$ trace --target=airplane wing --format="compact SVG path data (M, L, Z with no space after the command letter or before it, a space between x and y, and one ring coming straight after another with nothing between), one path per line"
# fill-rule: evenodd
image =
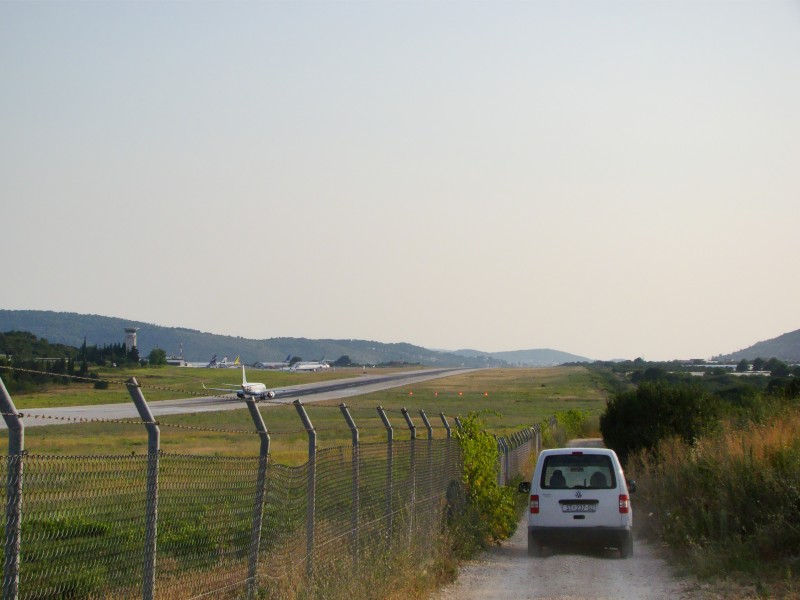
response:
M204 390L215 391L222 391L228 393L235 393L241 390L241 387L221 388L206 387L204 383L202 385Z

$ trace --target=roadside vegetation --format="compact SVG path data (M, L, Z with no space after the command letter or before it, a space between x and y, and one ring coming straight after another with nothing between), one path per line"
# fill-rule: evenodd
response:
M670 371L666 365L638 364L613 371L604 366L603 380L614 382L615 389L599 422L606 444L626 458L627 475L637 481L635 524L641 535L665 542L673 551L674 559L694 574L723 586L731 584L744 586L730 597L800 598L800 527L800 379L791 367L773 359L759 361L759 367L771 366L770 375L743 377L712 370L701 377Z
M459 565L465 560L473 558L488 547L511 537L528 505L528 496L517 492L518 484L532 472L536 459L532 454L508 486L498 486L498 462L499 454L495 438L485 429L485 419L492 415L492 410L474 411L461 419L463 428L454 434L462 450L463 472L463 490L448 497L446 526L438 536L431 566L423 570L413 567L413 560L402 583L387 598L428 598L432 592L457 578ZM562 446L565 440L586 435L597 435L596 421L589 412L575 409L555 413L556 425L553 429L547 422L540 422L544 448Z

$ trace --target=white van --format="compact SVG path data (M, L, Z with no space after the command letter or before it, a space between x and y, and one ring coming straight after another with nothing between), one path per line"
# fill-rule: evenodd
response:
M519 487L521 492L530 494L528 521L528 555L541 556L542 546L573 542L586 542L604 547L618 548L622 559L631 556L633 552L632 529L632 513L628 486L617 456L613 450L597 448L559 448L540 452L531 482L523 482ZM630 481L630 492L635 491L635 483Z

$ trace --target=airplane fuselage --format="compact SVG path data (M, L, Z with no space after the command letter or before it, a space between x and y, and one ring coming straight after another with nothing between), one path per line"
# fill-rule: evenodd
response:
M289 370L298 371L316 371L324 369L328 369L331 367L326 363L315 362L313 363L298 363Z
M271 399L275 397L275 391L267 389L266 384L255 382L251 383L246 380L245 368L242 364L242 380L241 389L236 389L231 387L227 388L211 388L207 387L203 383L203 389L210 390L223 391L229 393L236 393L237 398L244 399L251 397L263 400L267 399Z
M237 391L237 396L242 399L249 397L257 397L261 399L274 398L275 394L273 390L268 390L264 383L250 383L242 386L242 390Z

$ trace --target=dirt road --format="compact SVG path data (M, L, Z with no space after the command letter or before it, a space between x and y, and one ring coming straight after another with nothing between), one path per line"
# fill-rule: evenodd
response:
M457 581L433 596L431 600L519 600L534 599L567 600L649 600L706 598L693 584L673 578L667 564L658 557L651 546L638 540L634 544L634 556L628 559L620 559L617 550L596 551L575 549L548 551L543 558L531 558L527 556L527 525L523 518L514 536L500 547L491 550L462 569Z
M627 559L620 559L618 551L610 550L602 551L574 549L557 550L547 549L544 557L532 558L527 556L527 521L523 516L514 536L499 547L493 549L461 570L457 581L434 596L432 600L520 600L533 599L566 600L660 600L709 598L700 592L697 586L673 577L666 562L657 556L653 547L639 540L634 541L634 556ZM572 447L603 447L602 440L593 438L573 440L567 444Z

